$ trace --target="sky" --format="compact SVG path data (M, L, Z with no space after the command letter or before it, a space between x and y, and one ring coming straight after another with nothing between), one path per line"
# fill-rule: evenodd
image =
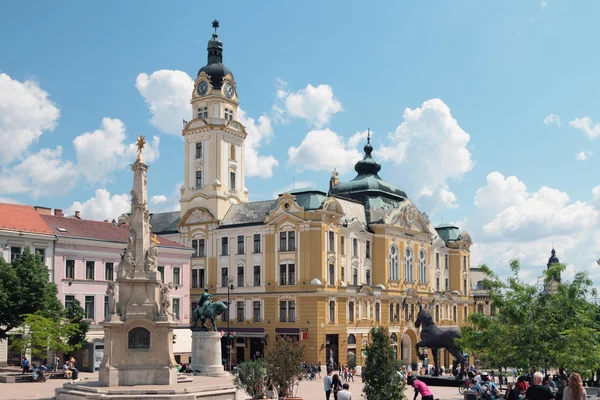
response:
M474 242L472 264L484 263L505 275L511 258L522 261L522 278L535 279L542 271L554 245L561 261L567 263L567 279L577 271L588 271L599 286L600 270L595 261L600 257L600 104L599 1L478 1L450 1L378 1L228 2L215 8L197 1L59 2L3 1L0 12L4 17L0 31L0 201L60 208L90 219L111 219L128 210L136 137L142 133L150 142L143 156L149 165L150 208L153 213L178 209L178 188L183 181L182 119L191 119L190 96L197 71L206 64L206 44L212 33L211 20L219 19L225 65L234 73L240 104L238 118L246 127L246 184L252 201L270 198L293 187L313 186L326 191L333 168L339 170L341 181L354 178L353 165L362 157L367 129L371 129L375 157L382 165L381 177L405 190L410 199L436 223L454 223L470 233Z

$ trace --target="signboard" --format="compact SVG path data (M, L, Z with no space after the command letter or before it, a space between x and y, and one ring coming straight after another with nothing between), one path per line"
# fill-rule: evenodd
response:
M97 345L94 350L94 370L98 370L102 361L103 357L103 353L104 347L103 345Z

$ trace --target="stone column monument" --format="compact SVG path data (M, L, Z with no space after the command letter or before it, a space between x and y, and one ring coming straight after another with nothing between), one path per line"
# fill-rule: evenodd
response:
M135 176L131 193L131 211L129 219L129 235L127 247L118 268L117 280L118 284L118 302L114 302L116 291L113 285L107 292L109 299L109 315L103 323L105 336L104 356L99 371L100 386L169 385L177 383L176 363L173 353L173 331L175 324L169 309L170 304L169 285L161 284L160 275L157 270L158 240L150 234L150 215L147 204L147 174L148 166L143 162L142 153L145 143L144 137L140 136L137 142L138 150L137 160L130 166Z

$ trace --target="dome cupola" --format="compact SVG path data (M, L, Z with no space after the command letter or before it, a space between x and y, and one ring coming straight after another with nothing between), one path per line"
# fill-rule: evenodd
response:
M551 252L551 256L548 261L547 267L549 268L551 265L555 264L559 264L560 262L557 256L556 257L556 252L554 248L553 248Z
M211 38L208 42L207 49L208 54L207 59L207 64L198 71L199 76L203 71L209 76L212 87L219 90L223 84L223 78L229 74L233 78L231 71L224 66L222 52L223 54L223 45L217 34L217 30L219 26L219 22L215 19L212 23L212 25L215 30Z

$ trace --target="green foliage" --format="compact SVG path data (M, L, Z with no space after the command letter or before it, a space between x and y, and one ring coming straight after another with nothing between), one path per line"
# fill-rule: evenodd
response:
M356 367L356 357L354 353L350 353L348 354L347 365L350 370Z
M61 352L70 352L74 350L73 346L69 345L67 338L78 330L77 324L73 324L64 318L56 319L45 317L41 311L31 314L27 314L23 316L23 333L21 337L13 341L12 349L24 354L27 349L31 350L32 358L42 360L46 358L48 351Z
M236 388L243 390L254 399L263 399L266 392L265 382L264 380L267 369L267 365L264 360L260 358L254 361L249 361L242 363L237 366L234 381Z
M39 310L44 317L59 319L62 315L64 309L57 297L57 289L55 284L49 282L48 270L38 253L32 252L29 247L25 247L21 256L10 263L0 258L0 339L6 338L9 330L20 326L23 322L24 315L35 313Z
M303 371L301 365L304 358L304 346L297 341L283 337L277 337L275 344L268 346L265 351L265 359L268 364L267 370L273 384L279 396L292 397L294 387L297 383Z
M542 368L565 368L571 370L594 369L600 362L600 351L596 348L600 338L600 313L598 305L588 299L596 296L592 282L585 273L577 273L572 282L557 282L566 266L559 264L554 264L544 272L543 287L539 287L533 283L528 283L519 278L520 267L517 260L513 260L510 265L512 274L505 282L484 265L481 269L488 277L482 284L489 289L492 306L498 312L493 316L486 316L478 313L472 314L469 318L470 325L463 327L459 344L474 354L487 366L496 368L509 366L532 370Z
M76 350L82 347L87 343L86 334L88 332L90 324L85 318L85 310L81 306L79 301L75 300L66 307L65 314L67 321L78 328L69 336L67 341L69 346Z
M393 349L390 344L388 328L380 327L373 327L370 332L371 343L366 346L366 361L362 373L365 379L365 386L363 390L369 400L400 400L405 399L404 390L404 383L398 374L395 366L396 362Z

